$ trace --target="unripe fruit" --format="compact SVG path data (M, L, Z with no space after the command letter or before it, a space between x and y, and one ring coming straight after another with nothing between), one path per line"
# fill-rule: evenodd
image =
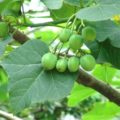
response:
M71 57L70 59L69 57L68 64L68 69L70 72L74 72L78 71L79 67L79 59L76 57Z
M4 21L13 25L17 23L17 19L13 16L9 15L8 16L4 16Z
M52 53L46 53L42 58L41 62L44 69L47 70L51 70L55 68L57 60L57 56Z
M83 40L82 36L75 34L74 34L70 37L69 42L69 47L73 50L75 51L79 49L83 44Z
M80 60L80 64L83 69L87 71L89 71L93 70L96 64L95 58L91 55L85 55L81 57Z
M6 37L7 36L9 31L9 27L7 23L5 22L0 22L0 37Z
M59 72L65 72L67 68L67 59L65 58L61 58L63 59L60 59L57 61L56 68L58 71Z
M92 41L96 39L96 30L92 27L89 26L82 29L82 34L83 38L87 41Z
M72 33L73 32L69 29L66 29L62 30L62 32L60 34L59 38L62 43L63 41L63 43L68 41Z

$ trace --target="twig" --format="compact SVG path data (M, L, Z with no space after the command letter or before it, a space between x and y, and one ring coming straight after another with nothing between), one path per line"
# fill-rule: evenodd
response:
M26 18L24 8L22 1L22 0L21 1L22 6L21 6L23 18L24 19L24 23L26 23Z
M24 120L20 118L15 116L14 115L1 110L0 111L0 116L8 120Z
M60 44L60 42L57 42L59 43L55 46L54 51L55 54L57 50L57 49Z
M52 25L56 26L55 25L63 23L67 21L69 19L63 19L61 20L53 21L42 23L32 24L34 23L30 24L29 23L23 24L19 24L14 26L21 26L30 27L34 27L47 26L54 26Z
M63 42L58 52L58 54L59 54L63 46Z
M54 36L56 37L48 44L50 45L60 36L58 35Z

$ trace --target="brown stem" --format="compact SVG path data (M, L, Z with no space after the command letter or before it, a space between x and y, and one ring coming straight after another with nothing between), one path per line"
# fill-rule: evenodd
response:
M103 81L102 80L98 80L89 74L84 71L80 69L79 75L79 79L77 81L78 83L83 85L87 87L89 87L97 91L106 97L111 101L115 103L120 106L120 91L117 90L109 85Z
M28 39L29 41L29 37L25 35L25 34L20 31L15 29L16 28L12 28L11 27L10 32L13 33L13 38L17 41L22 44L26 42Z

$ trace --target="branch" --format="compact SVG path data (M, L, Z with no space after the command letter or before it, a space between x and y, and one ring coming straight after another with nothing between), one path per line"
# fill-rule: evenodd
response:
M30 38L20 31L15 29L16 28L11 27L10 30L11 33L14 33L13 38L17 41L22 44L26 42L26 41L30 39ZM69 19L63 19L61 20L60 20L48 22L35 24L20 24L20 26L30 27L34 27L47 26L54 26L58 24L64 23Z
M1 110L0 111L0 116L8 120L22 120L22 119L15 116L13 116L13 114L8 113Z
M34 27L47 26L55 26L55 25L67 22L68 19L63 19L61 20L53 21L42 23L32 24L34 23L30 24L29 23L25 24L20 24L16 26L19 26L30 27Z
M79 79L77 81L78 83L83 85L87 87L89 87L97 91L106 97L111 101L115 103L120 106L120 91L117 90L106 83L100 80L98 80L89 74L84 71L80 69L79 75Z

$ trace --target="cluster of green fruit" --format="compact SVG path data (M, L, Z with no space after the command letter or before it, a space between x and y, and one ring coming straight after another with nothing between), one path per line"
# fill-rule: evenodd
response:
M87 71L90 71L95 67L96 63L96 62L93 56L91 55L85 55L79 58L75 56L69 58L65 57L58 59L58 58L55 54L48 52L50 53L47 53L43 56L41 61L42 65L45 70L51 70L55 68L56 68L58 72L64 72L68 69L70 72L74 72L78 71L80 64L82 68Z
M55 68L56 68L58 72L64 72L68 69L70 72L74 72L78 71L79 67L81 66L84 70L89 71L93 70L94 66L95 68L96 62L93 56L89 54L86 54L82 56L80 56L80 58L76 56L68 57L65 56L64 58L62 55L62 57L58 55L58 56L50 52L43 55L43 56L41 61L42 65L45 70L51 70ZM74 33L69 29L64 29L60 34L59 38L62 43L69 42L69 48L73 50L75 52L81 48L82 47L85 40L87 41L91 41L95 40L96 36L96 32L95 29L89 26L82 29L82 35L77 35L79 34Z
M94 40L95 40L96 36L96 30L92 27L88 26L82 29L82 34L81 35L74 33L69 29L64 29L61 33L59 37L60 41L64 43L68 41L69 43L69 48L70 48L74 51L75 51L81 48L85 40L86 41L90 41L90 42Z
M0 38L3 38L7 36L9 32L9 27L7 23L5 22L0 22Z

